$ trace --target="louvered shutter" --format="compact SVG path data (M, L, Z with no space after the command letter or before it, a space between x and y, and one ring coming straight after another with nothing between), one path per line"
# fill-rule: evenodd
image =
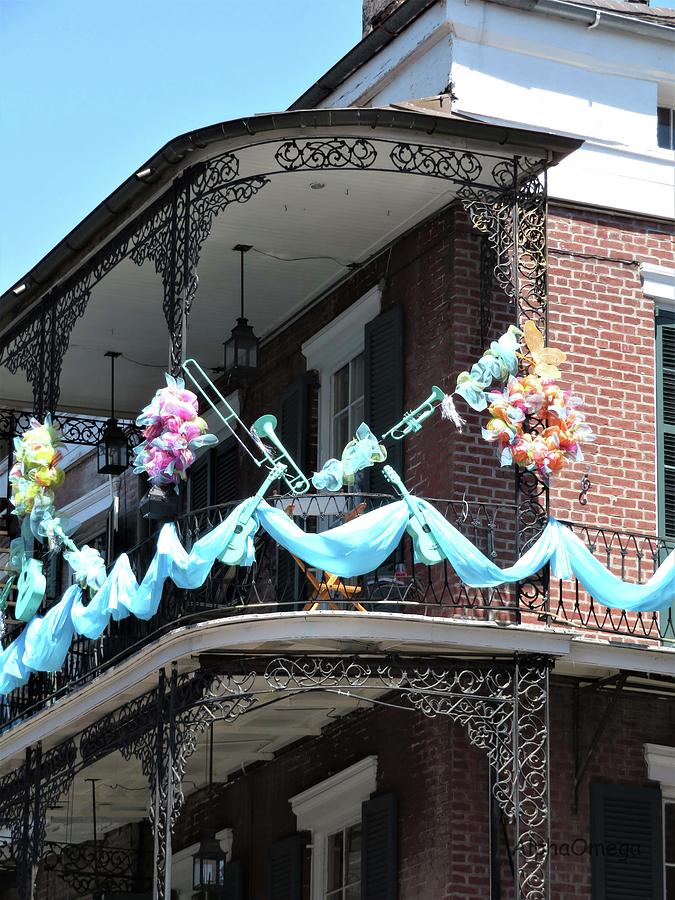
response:
M215 504L224 504L244 498L239 498L239 459L236 441L227 441L222 447L217 448L214 465L214 491L213 495Z
M46 586L45 591L46 597L50 600L56 599L59 593L61 577L61 555L57 553L50 553L44 565L46 580Z
M206 455L193 466L190 472L190 510L196 510L209 506L209 454L204 454Z
M302 868L304 845L303 835L297 834L276 843L270 847L268 862L268 900L301 900L302 894Z
M398 849L397 802L395 794L389 793L374 797L362 804L362 847L361 870L361 900L398 900Z
M281 402L279 425L279 435L284 446L299 468L304 472L306 461L308 411L308 380L302 377L293 382L286 391ZM303 579L300 570L290 554L278 546L277 551L277 599L287 609L299 608L303 601L302 593Z
M244 896L243 879L243 866L241 862L237 860L229 863L225 868L224 874L223 895L223 900L243 900Z
M666 536L675 539L675 315L662 313L657 319L657 355L659 466L659 493L660 531Z
M659 789L594 783L591 787L591 838L592 900L663 900L663 876L661 814L661 795Z
M401 417L404 411L404 366L403 311L401 306L394 306L365 325L364 392L364 414L366 422L378 437L391 428ZM392 488L382 475L380 465L367 470L367 487L372 492L392 493ZM388 462L403 478L403 441L389 441L385 443L388 455Z
M282 442L302 471L306 462L308 406L308 380L304 376L292 382L284 394L281 403L281 413L279 421L279 431Z

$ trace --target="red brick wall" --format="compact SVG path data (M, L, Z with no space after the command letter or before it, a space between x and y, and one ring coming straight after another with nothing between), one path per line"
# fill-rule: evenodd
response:
M563 366L563 382L581 396L598 441L586 446L586 463L571 463L551 487L551 509L558 517L585 524L656 533L654 382L654 314L652 301L644 298L638 270L638 262L673 262L675 238L666 225L605 214L556 207L550 211L549 238L550 286L549 307L550 343L567 351L569 359ZM260 375L242 389L242 418L248 422L264 412L278 412L286 387L306 370L301 344L332 321L374 285L383 281L383 310L397 303L403 307L406 351L405 396L407 408L416 406L429 395L432 383L452 391L457 374L480 357L479 293L480 239L461 208L454 206L395 243L392 247L268 342L262 349ZM449 498L456 505L442 510L455 522L465 497L480 524L472 538L486 551L487 521L492 518L497 563L505 566L514 560L514 471L500 468L493 449L481 439L480 426L486 420L457 397L457 407L468 421L462 435L437 415L405 441L405 479L411 490L428 497ZM491 338L497 338L517 316L504 294L493 292ZM317 390L312 388L307 470L311 473L323 461L316 459ZM637 576L636 551L631 547L626 558L614 549L609 561L615 572ZM580 478L590 464L593 484L587 507L579 504ZM448 594L447 584L459 589L450 572L447 576L439 570L433 573L434 591ZM242 469L241 497L259 484L259 471ZM83 481L73 472L67 483L71 492ZM645 557L641 577L649 576L653 561Z
M249 880L248 900L265 900L267 847L273 842L295 832L296 826L288 798L373 753L378 757L378 791L396 791L399 808L399 900L438 900L442 897L469 900L489 897L488 804L489 791L487 758L483 751L470 747L463 728L441 717L429 720L417 712L376 708L351 714L324 729L323 734L281 752L273 762L261 764L221 786L211 811L213 826L234 828L233 856L246 861ZM578 812L572 813L574 682L560 678L551 691L551 777L553 897L557 900L586 900L590 895L590 855L566 854L565 846L577 839L590 840L589 785L593 780L636 785L648 784L643 743L669 744L675 731L675 704L650 695L625 693L619 700L598 743L580 790ZM613 694L583 691L580 703L579 740L582 760L590 745L602 712ZM208 807L204 792L188 800L174 839L174 851L197 841ZM502 840L502 887L504 900L513 896L509 864ZM309 861L305 866L305 884L309 877Z
M654 305L652 300L644 297L638 264L647 262L671 266L675 255L675 236L672 226L587 211L552 208L549 220L550 295L549 316L550 343L563 349L570 355L563 371L585 401L585 409L599 440L587 450L587 461L592 467L593 488L587 508L581 510L577 502L578 480L585 466L574 466L552 488L552 509L562 518L584 519L588 524L603 524L618 529L657 533L655 485L656 474Z

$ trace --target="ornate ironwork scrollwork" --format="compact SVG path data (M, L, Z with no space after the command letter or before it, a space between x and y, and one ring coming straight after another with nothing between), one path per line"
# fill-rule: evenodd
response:
M480 160L475 154L468 152L460 152L442 148L420 145L413 145L405 143L397 143L390 152L390 160L398 171L409 174L418 174L472 183L480 178L482 171L482 166Z
M75 845L52 842L47 842L45 846L44 859L44 870L55 874L79 894L98 894L100 891L130 893L137 884L137 855L134 849L111 847L100 844L86 843Z
M52 417L53 424L61 431L63 443L93 447L97 446L101 439L105 420L56 412ZM31 427L32 414L22 410L0 409L0 439L7 440L22 433ZM119 419L119 424L132 447L139 443L142 439L141 429L132 421Z
M362 169L370 168L377 160L377 152L374 144L367 140L358 138L328 138L302 141L290 140L280 145L275 152L275 159L281 168L288 171L353 168Z

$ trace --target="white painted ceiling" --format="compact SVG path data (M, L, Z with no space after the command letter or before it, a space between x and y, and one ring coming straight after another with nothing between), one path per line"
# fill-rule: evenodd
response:
M214 218L211 233L203 246L198 269L199 284L190 318L187 350L207 368L222 365L222 345L235 323L239 308L239 255L231 249L240 242L255 247L246 255L246 314L261 340L350 272L346 265L364 262L393 239L450 202L455 194L443 180L391 172L324 171L275 174L255 198L244 204L234 203ZM125 258L94 289L85 313L74 326L62 371L59 409L109 414L109 361L103 357L108 349L125 354L116 364L116 405L119 415L135 416L162 382L168 358L168 332L162 310L163 288L152 261L140 267ZM0 404L17 407L30 406L32 392L22 372L13 377L4 366L0 371ZM296 259L300 257L325 257L318 259Z

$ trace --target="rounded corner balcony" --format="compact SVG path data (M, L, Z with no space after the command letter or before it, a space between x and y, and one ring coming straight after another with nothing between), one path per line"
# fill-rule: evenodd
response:
M177 376L188 356L198 359L206 371L222 371L223 349L237 318L247 319L259 340L255 373L244 382L222 375L217 383L245 420L275 410L285 442L306 471L330 454L317 392L319 358L310 364L302 349L366 297L371 320L359 313L353 358L364 355L366 368L382 364L381 406L372 400L373 383L352 404L379 434L418 400L416 384L437 382L432 358L402 357L401 304L386 305L380 286L392 281L392 258L405 253L405 266L416 267L415 236L425 228L425 241L441 243L454 210L457 240L470 231L481 243L463 252L480 274L473 315L483 343L492 321L489 300L500 301L493 318L532 319L546 330L546 170L580 145L576 140L438 115L392 109L350 109L289 112L237 120L177 138L147 162L25 277L26 290L3 295L0 315L0 435L11 452L12 438L29 428L32 415L51 414L68 446L94 448L101 442L106 420L115 419L132 445L142 440L134 420L167 371ZM651 646L673 638L671 619L664 613L618 611L598 604L573 580L558 587L547 568L509 587L468 588L447 561L420 565L400 500L375 490L371 493L308 494L301 498L271 497L266 505L310 536L394 505L403 525L384 558L352 575L331 574L330 566L311 565L260 529L252 539L252 565L214 561L196 589L163 579L151 615L121 617L71 642L63 666L34 673L0 700L0 728L16 724L107 679L109 706L146 689L157 669L177 659L189 671L206 654L288 647L292 651L392 652L393 647L432 648L438 623L491 630L487 644L476 637L475 653L513 626L532 634L608 633ZM510 481L510 501L482 498L469 477L453 485L454 497L427 502L492 564L503 568L513 565L546 529L548 488L533 476ZM129 476L101 477L73 451L91 516L83 542L97 536L95 525L108 520L107 569L126 552L128 578L142 582L157 553L157 536L137 512L143 486ZM248 461L230 465L232 447L225 441L196 463L188 485L187 512L177 515L173 535L185 554L228 519L238 500L253 495L261 479ZM574 525L586 545L618 576L642 583L660 565L667 545L657 539ZM67 478L63 506L77 518L84 502ZM409 381L387 392L392 358ZM399 457L402 477L419 486L414 468ZM115 357L113 411L111 398L106 356ZM370 328L377 315L383 337L376 349ZM132 662L137 666L133 691L123 677ZM5 648L22 632L14 623L3 640ZM466 647L466 630L454 638L456 648ZM353 319L346 319L343 332L352 341ZM408 309L408 328L423 328ZM54 608L55 593L40 612ZM314 459L304 452L311 437ZM319 356L333 351L327 339Z

